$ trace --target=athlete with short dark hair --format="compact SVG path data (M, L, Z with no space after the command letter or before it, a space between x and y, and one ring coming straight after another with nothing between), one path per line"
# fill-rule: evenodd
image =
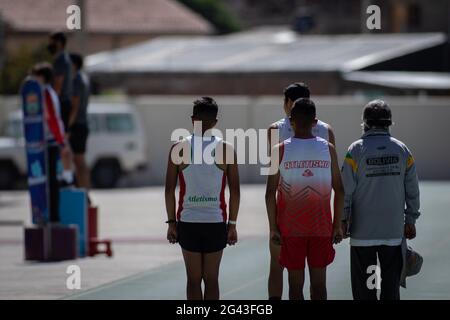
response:
M49 35L47 50L52 56L53 60L52 65L53 73L52 86L58 97L61 113L61 118L66 132L71 125L74 118L73 112L74 110L72 102L72 68L69 54L66 50L67 39L65 34L62 32L55 32ZM63 183L67 186L73 185L74 181L74 175L72 169L72 159L69 161L64 161L66 170L62 173L63 179Z
M308 86L302 82L296 82L298 83L293 83L284 89L284 102L283 107L286 117L274 123L269 127L268 134L269 143L271 143L271 131L277 129L279 136L279 143L293 136L294 132L289 118L295 101L301 98L310 98L310 91ZM283 289L283 270L278 261L280 254L280 246L271 240L270 241L269 246L271 259L270 262L270 270L268 282L268 294L270 300L281 300ZM335 145L335 138L334 133L330 125L322 121L315 118L313 122L312 134L328 141L333 145Z
M62 32L55 32L49 35L47 50L52 55L53 61L53 70L54 76L52 85L57 94L60 101L61 109L61 114L64 125L66 129L70 126L69 121L71 116L72 108L71 98L72 92L72 70L70 57L66 49L67 40L66 35Z
M283 107L286 117L281 119L274 123L269 127L269 135L270 133L270 129L278 129L280 142L292 137L294 133L289 119L290 113L294 103L297 99L304 98L310 98L310 92L309 88L305 83L301 82L297 82L290 85L284 89L284 102ZM312 132L315 136L319 136L335 145L335 138L334 133L330 125L316 118L313 125Z
M309 267L311 299L318 300L327 299L326 282L326 268L334 259L335 252L332 243L338 243L342 240L341 219L344 194L335 147L326 140L311 134L316 115L315 106L311 99L303 98L295 101L290 118L294 131L294 136L276 145L272 151L272 161L279 161L279 169L276 174L270 175L267 180L266 203L270 226L270 240L281 246L279 261L282 268L287 268L289 275L289 299L294 300L303 299L304 270L306 259ZM334 193L334 218L332 221L330 201L332 189Z
M214 99L207 96L195 101L191 118L193 123L199 121L202 125L202 132L193 134L172 146L169 157L166 177L165 196L168 224L167 240L171 243L179 243L182 249L187 275L187 300L214 300L219 299L219 269L223 251L227 244L234 245L237 241L236 221L238 213L240 197L239 175L236 155L231 145L219 138L208 133L217 123L218 106ZM227 221L227 207L225 199L225 189L227 181L229 189L229 217ZM176 211L175 189L178 181L180 189L178 207ZM201 162L194 158L200 152L202 156ZM212 158L211 163L204 158L203 153ZM232 160L228 161L226 154L232 154ZM204 281L204 293L201 287Z

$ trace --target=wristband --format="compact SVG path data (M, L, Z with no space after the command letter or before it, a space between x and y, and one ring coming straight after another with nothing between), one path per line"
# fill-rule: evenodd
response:
M236 223L236 220L230 220L229 219L228 224L235 225L236 225L237 221Z
M165 223L169 224L174 223L176 223L176 220L170 219L172 220L167 220Z

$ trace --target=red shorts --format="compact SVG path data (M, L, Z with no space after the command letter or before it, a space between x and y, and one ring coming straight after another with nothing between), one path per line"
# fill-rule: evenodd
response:
M335 250L334 250L331 237L282 237L281 251L279 261L280 265L290 270L300 270L305 268L305 259L307 259L309 268L324 268L333 262L335 255Z

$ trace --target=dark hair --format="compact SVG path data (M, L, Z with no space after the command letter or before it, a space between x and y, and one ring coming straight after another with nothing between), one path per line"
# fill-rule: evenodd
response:
M77 53L71 53L70 55L70 59L77 69L78 70L82 69L83 65L83 59L82 55L81 55Z
M51 39L62 44L63 47L65 47L67 40L66 35L62 32L55 32L50 34L50 39Z
M291 118L294 123L300 124L301 128L309 125L315 120L316 116L316 108L314 102L308 98L301 98L296 100L295 101L293 107L291 111Z
M390 109L386 102L382 100L373 100L368 103L364 108L363 115L363 120L367 127L379 127L386 128L392 125L392 114Z
M285 103L289 99L292 101L296 101L297 99L304 98L309 98L310 96L310 91L308 87L305 83L301 82L297 82L290 85L284 89Z
M196 118L198 118L202 120L214 120L217 118L218 110L218 106L214 99L210 97L202 97L202 98L194 101L193 105L193 112L192 116Z
M31 74L35 76L42 76L44 79L44 83L48 84L52 83L53 79L53 70L52 65L46 62L42 62L34 65L31 70Z

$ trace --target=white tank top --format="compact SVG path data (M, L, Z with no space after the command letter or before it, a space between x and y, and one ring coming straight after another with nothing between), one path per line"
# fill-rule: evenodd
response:
M332 226L330 200L332 187L331 180L331 159L328 142L320 137L316 137L309 139L289 138L283 142L281 151L280 178L277 201L278 225L283 236L331 236Z
M211 223L226 222L227 217L226 210L225 193L226 177L225 172L218 167L215 163L209 165L204 161L200 164L196 164L192 161L189 165L179 173L179 204L177 212L177 220L185 222L206 223ZM191 157L193 157L195 152L194 147L195 146L194 139L201 139L202 153L208 145L208 150L212 150L211 156L214 156L215 148L221 139L217 137L208 137L190 136L185 139L191 146Z
M279 138L280 142L281 142L293 136L294 134L293 130L291 126L290 121L288 117L281 119L273 124L273 125L279 129ZM312 128L312 134L315 136L320 137L328 141L329 141L329 130L328 132L329 125L326 123L320 120L318 120L316 125Z

